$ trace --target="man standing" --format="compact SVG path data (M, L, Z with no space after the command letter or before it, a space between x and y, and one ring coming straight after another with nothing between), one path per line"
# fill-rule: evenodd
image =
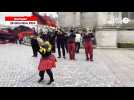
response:
M76 40L75 38L76 46L76 53L79 53L80 46L81 38L81 33L80 35L77 31L76 34Z
M31 35L31 44L33 52L33 57L37 57L39 48L39 45L37 40L37 36L33 35L32 37Z
M61 58L61 48L62 50L63 57L65 60L65 37L63 33L64 32L58 31L56 31L56 40L57 44L58 52L59 57L57 58Z
M68 34L69 33L65 32L65 47L67 54L68 52L68 45L67 47L68 42L67 44L68 38Z
M51 33L50 31L50 42L52 46L52 53L55 53L56 52L55 45L55 41L56 35L54 30L53 29Z

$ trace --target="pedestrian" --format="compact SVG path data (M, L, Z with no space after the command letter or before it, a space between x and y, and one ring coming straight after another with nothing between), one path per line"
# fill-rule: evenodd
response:
M24 36L23 32L20 32L18 35L19 44L22 44Z
M16 34L16 44L19 44L19 35Z
M62 33L59 29L57 32L56 30L56 40L58 51L58 56L59 54L58 58L61 58L61 48L62 50L63 57L65 60L65 37L63 33L63 31Z
M68 45L67 47L68 42L67 44L68 38L68 34L69 33L65 32L65 40L64 38L65 43L65 47L67 54L68 52Z
M39 36L43 35L43 29L40 29Z
M80 46L81 38L81 33L80 35L77 31L76 34L76 39L75 37L76 46L76 53L79 53Z
M42 41L50 41L50 34L47 33L49 32L43 32L43 34L39 37L42 39L44 40Z
M96 41L95 32L95 28L92 32L91 30L92 38L92 39L94 47L96 47Z
M52 53L55 53L56 51L55 43L56 41L55 42L56 38L56 34L54 30L53 29L51 33L50 31L50 43L52 46Z
M56 60L55 56L51 54L51 49L52 51L51 44L50 45L49 41L45 41L40 47L39 52L42 56L42 58L40 60L39 66L38 67L40 79L38 80L39 84L42 80L43 82L44 77L44 73L47 72L48 76L49 74L50 80L47 84L48 84L48 85L52 83L53 82L54 82L53 74L51 69L56 67Z
M31 35L31 44L33 52L33 57L37 57L39 48L39 44L37 40L37 36L33 35L32 37Z
M83 37L84 47L85 49L86 59L88 62L90 58L90 61L93 61L93 47L92 38L92 34L91 34L88 32L86 32Z
M69 56L70 60L75 60L75 38L76 36L74 31L72 30L71 29L69 34L68 41L68 48Z
M37 36L38 35L34 26L32 29L33 30L32 34Z

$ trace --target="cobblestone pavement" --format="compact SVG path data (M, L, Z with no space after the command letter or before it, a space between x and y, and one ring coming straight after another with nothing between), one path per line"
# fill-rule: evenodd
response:
M39 62L40 56L36 57L38 58L33 58L32 55L32 51L31 47L22 45L8 44L3 44L5 45L0 44L0 86L3 87L123 87L129 87L134 86L134 50L132 49L95 49L94 52L94 62L87 62L85 59L84 50L82 49L80 50L80 54L76 54L76 61L72 61L68 60L68 55L65 61L63 58L59 59L58 60L57 64L57 68L53 69L55 81L54 83L49 86L45 84L49 81L49 78L46 74L43 82L39 84L37 81L39 79L37 67Z

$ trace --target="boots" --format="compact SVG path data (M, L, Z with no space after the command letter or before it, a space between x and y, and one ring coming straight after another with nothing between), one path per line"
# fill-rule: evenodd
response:
M44 78L44 75L45 71L41 71L39 72L40 80L39 78L38 83L42 82Z
M50 85L53 81L54 83L53 75L52 71L49 69L50 70L46 70L48 75L49 75L50 79L50 81L46 84Z
M42 82L43 80L43 78L40 78L38 81L38 83Z
M54 82L54 79L51 80L46 84L49 85L53 82Z

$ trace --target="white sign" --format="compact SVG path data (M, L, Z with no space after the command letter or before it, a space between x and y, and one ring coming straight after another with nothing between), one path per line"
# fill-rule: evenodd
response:
M125 25L126 24L130 22L130 19L125 17L125 19L124 17L122 21Z
M106 22L109 24L128 24L130 21L130 19L125 17L126 18L121 19L117 18L113 18L113 19Z

